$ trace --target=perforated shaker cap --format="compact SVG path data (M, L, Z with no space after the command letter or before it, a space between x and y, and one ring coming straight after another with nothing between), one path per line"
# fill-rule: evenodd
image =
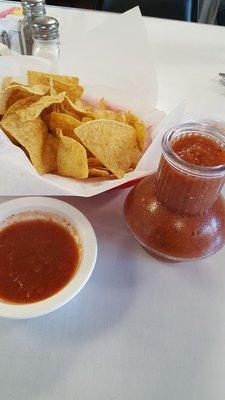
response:
M56 19L52 17L44 16L45 17L35 18L35 19L32 23L32 29L33 39L46 40L53 40L58 38L59 36L59 23Z
M34 18L43 16L46 14L45 5L45 0L21 0L22 7L23 9L23 13L25 17L34 19Z

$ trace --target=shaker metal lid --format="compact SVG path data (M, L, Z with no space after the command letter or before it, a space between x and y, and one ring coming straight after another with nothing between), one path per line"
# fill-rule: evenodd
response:
M21 0L23 11L24 16L30 18L40 17L46 14L45 5L45 0Z
M45 17L34 18L36 19L32 22L32 31L33 37L34 39L47 40L53 40L59 37L59 23L55 18L47 16L43 16Z

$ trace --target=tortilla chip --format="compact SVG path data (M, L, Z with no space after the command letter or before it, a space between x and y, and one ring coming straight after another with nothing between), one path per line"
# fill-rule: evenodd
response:
M34 120L30 121L23 122L19 121L17 115L13 114L1 122L2 125L5 130L16 139L19 144L23 146L28 153L32 163L39 174L42 174L56 170L57 166L56 160L57 148L58 139L49 134L47 128L42 121L38 118Z
M96 168L89 168L89 177L109 177L110 174L109 173L107 170L103 170Z
M92 118L88 117L83 117L82 119L82 123L84 123L94 120Z
M58 94L57 93L54 87L53 80L51 77L49 81L49 86L50 96L54 96Z
M23 122L35 119L35 118L39 117L43 110L47 108L53 104L60 103L63 101L64 97L64 93L60 93L60 94L53 96L43 96L34 103L31 105L21 110L16 111L17 117Z
M50 78L56 79L68 84L77 84L79 83L79 79L78 78L74 76L70 76L53 74L46 73L35 71L27 71L28 83L30 85L34 85L41 84L49 86L50 82Z
M69 114L73 116L77 119L82 120L83 117L87 117L93 119L95 118L94 113L86 108L85 104L80 100L73 103L66 95L65 98L63 102L63 106L65 110L65 111L69 112Z
M53 79L51 78L50 77L49 85L50 91L50 95L53 96L57 95L57 93L54 87L53 83ZM55 112L60 112L61 110L60 104L54 104L51 106L52 108L50 112L54 111ZM49 114L48 112L46 115Z
M67 115L71 116L72 117L81 122L81 119L77 117L78 116L73 114L75 113L72 113L65 109L63 105L61 103L60 107L61 105L61 110L59 112L64 114Z
M116 121L126 124L127 124L126 114L123 112L117 112L116 115Z
M1 92L0 93L0 115L4 115L8 108L12 105L17 101L25 97L32 95L42 96L46 94L49 90L49 86L39 85L35 85L30 87L23 85L16 84L18 85L12 85L7 87Z
M46 130L47 134L46 139L44 146L44 152L42 152L42 161L45 168L47 167L46 173L47 172L52 172L56 170L57 168L57 160L58 142L58 138L57 138L50 134Z
M134 168L132 167L130 167L127 172L133 172L134 170Z
M83 92L83 87L77 84L69 84L56 79L51 78L51 81L52 89L54 89L55 93L60 94L58 93L65 92L66 96L73 102L80 98L82 96Z
M103 167L103 164L95 157L89 157L88 160L88 165L91 169L91 167L96 167L94 168L99 167Z
M72 117L71 116L60 113L52 112L45 118L45 122L48 127L53 134L57 133L56 132L56 129L59 128L61 129L64 136L70 137L75 139L79 141L80 142L79 138L76 135L74 131L75 128L80 125L80 121L79 121Z
M28 94L26 92L18 90L15 90L8 100L7 103L6 110L7 110L18 101L20 100L28 97Z
M119 178L123 177L125 173L134 161L138 150L137 139L135 130L131 126L110 120L94 120L81 125L75 129L75 133L80 139L84 146L109 170Z
M140 119L130 112L126 113L126 119L127 123L135 129L137 135L138 141L138 143L141 153L145 148L147 136L147 128L144 123L144 122L140 120Z
M4 114L3 119L3 120L9 116L10 115L14 113L18 110L20 110L24 108L29 106L36 101L38 97L34 95L35 96L30 96L19 100L14 103L10 108L8 108L7 112Z
M93 111L93 106L90 104L81 99L79 99L74 102L74 106L77 111L77 112L81 112L82 113L88 112L92 113Z
M141 156L146 145L147 130L144 123L131 113L118 110L106 104L103 98L94 106L86 100L81 99L84 89L80 86L78 77L31 71L27 71L28 85L19 83L7 76L3 81L3 88L0 94L0 125L12 142L22 147L39 173L58 171L61 175L81 179L91 176L108 177L116 177L120 178L127 172L133 170Z
M74 178L79 179L83 179L88 177L88 173L87 154L85 149L80 143L73 139L69 137L63 136L61 133L60 136L57 154L57 170L60 175Z
M60 138L60 136L62 133L62 129L60 128L56 128L55 132L55 136L58 138Z
M19 145L18 141L5 129L4 128L1 124L1 120L0 123L0 127L5 134L11 142L15 145Z
M112 110L98 110L94 112L94 115L96 119L103 119L116 120L116 116L117 116L115 112Z
M94 113L96 119L108 119L117 121L123 123L127 124L126 116L124 112L108 109L106 109L106 106L104 100L102 99Z
M105 110L107 108L106 105L104 98L101 98L98 102L97 106L97 110Z

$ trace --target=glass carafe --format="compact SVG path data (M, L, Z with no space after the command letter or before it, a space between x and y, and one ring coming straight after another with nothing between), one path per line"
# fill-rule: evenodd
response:
M134 236L149 253L158 258L169 261L184 261L202 259L219 250L225 244L225 202L220 193L225 180L225 164L214 166L201 166L189 163L181 158L173 151L172 144L182 135L199 135L217 142L221 147L221 151L225 151L225 136L208 125L202 124L189 123L180 125L168 131L164 136L162 142L162 154L157 173L150 175L133 188L127 197L124 207L125 219L130 230Z

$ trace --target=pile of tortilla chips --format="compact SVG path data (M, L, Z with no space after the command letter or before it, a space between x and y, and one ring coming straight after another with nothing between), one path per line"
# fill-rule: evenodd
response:
M145 148L147 132L145 124L131 113L114 110L107 107L103 99L95 107L82 99L83 89L77 77L73 76L56 75L32 71L27 71L28 84L24 84L13 81L12 77L6 77L3 81L0 96L0 126L13 143L21 147L25 152L39 174L51 172L60 175L80 179L91 177L114 177L121 178L125 173L134 169Z

